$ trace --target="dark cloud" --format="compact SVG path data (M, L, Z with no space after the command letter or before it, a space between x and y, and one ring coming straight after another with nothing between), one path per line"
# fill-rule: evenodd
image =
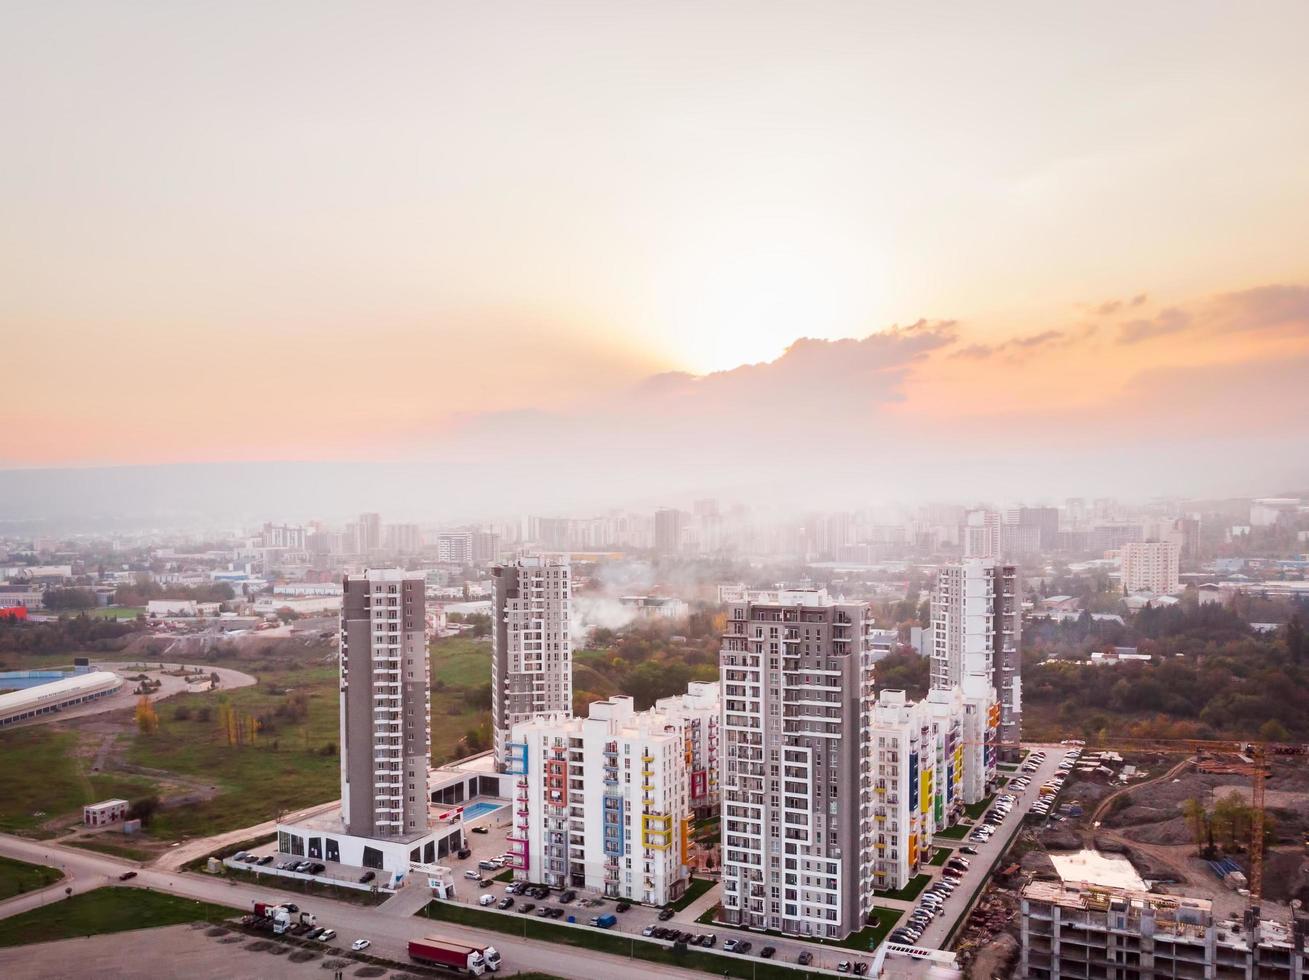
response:
M1151 318L1139 319L1127 322L1119 330L1118 344L1133 344L1156 337L1178 332L1190 326L1192 322L1191 315L1177 308L1167 308Z
M999 344L973 344L955 351L950 357L955 358L981 360L1006 352L1015 353L1032 350L1065 339L1065 332L1057 330L1047 330L1039 333L1012 338Z
M1213 303L1211 313L1214 328L1222 332L1252 330L1279 326L1296 325L1303 329L1309 329L1309 286L1273 284L1219 296Z
M1309 333L1309 287L1298 285L1272 284L1222 295L1183 308L1167 308L1152 317L1135 319L1125 323L1119 329L1118 343L1128 345L1189 330L1202 334L1212 335L1279 328Z
M1111 316L1130 309L1139 307L1145 304L1148 298L1147 293L1139 293L1126 300L1115 299L1106 301L1095 307L1092 312L1096 315L1103 316Z

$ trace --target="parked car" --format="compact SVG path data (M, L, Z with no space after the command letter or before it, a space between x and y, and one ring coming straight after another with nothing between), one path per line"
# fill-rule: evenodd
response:
M480 881L482 876L477 871L471 870L466 870L463 874L464 878L469 880Z
M327 942L335 938L336 934L335 930L328 928L329 929L324 929L319 933L318 940L322 942Z
M625 913L631 908L631 904L626 901L619 901L616 906L615 911L619 913Z
M559 900L561 904L566 904L575 900L577 896L575 891L570 889L561 894Z
M488 870L499 870L501 866L500 862L496 860L488 860L479 861L478 866L479 869Z
M808 965L811 963L813 958L812 953L806 950L800 953L797 959L797 963L801 965Z
M722 947L724 952L737 952L742 942L742 941L735 938L730 938L725 940Z
M861 961L855 963L853 969L854 975L863 976L868 973L869 967L867 963Z
M975 855L978 853L977 849L970 846L964 846L959 849L961 853L971 855Z
M478 888L488 888L494 886L494 881L491 879L481 879L478 883Z
M307 935L306 938L310 940L320 940L322 936L327 930L321 927L312 929Z
M122 873L119 877L119 881L125 881L130 880L136 877L138 873L135 871L129 871Z
M515 899L511 896L506 896L497 903L497 908L504 910L512 907L515 903Z
M357 952L367 949L371 944L369 940L360 938L354 941L351 946L352 950Z
M472 833L481 834L487 834L489 831L487 827L483 826L477 826L472 828Z
M667 921L673 918L675 911L671 908L664 908L659 912L657 917L659 921Z
M527 914L532 912L537 907L535 903L531 902L526 902L518 905L518 912L521 914Z
M777 951L775 947L769 945L762 948L759 955L763 958L771 958L775 955Z
M495 896L488 894L480 896L479 901L479 905L483 907L488 907L496 903Z
M852 968L850 961L840 961L837 966L837 972L842 973L850 973Z
M457 851L457 857L462 860L470 857L472 853L470 849L466 848L462 848Z
M375 871L369 870L364 873L359 879L360 883L368 883L373 881L376 877Z

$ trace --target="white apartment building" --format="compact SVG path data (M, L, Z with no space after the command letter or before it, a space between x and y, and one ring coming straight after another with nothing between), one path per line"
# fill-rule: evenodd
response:
M505 749L512 726L540 714L572 714L571 608L571 570L567 559L527 557L492 568L493 596L492 718L496 759L505 766Z
M1180 544L1175 540L1130 542L1121 547L1121 577L1123 589L1126 594L1148 591L1156 595L1168 595L1180 591Z
M514 724L507 748L510 774L517 776L509 841L516 878L558 887L582 888L611 897L662 905L683 894L690 876L684 860L690 816L685 738L679 717L656 709L637 713L629 696L591 703L588 718L547 715Z
M834 601L822 590L779 590L767 595L748 594L727 607L727 628L720 653L720 679L723 708L720 755L722 822L722 907L725 922L801 935L840 938L862 927L873 906L872 789L869 730L873 706L873 653L869 637L874 622L867 604Z
M947 690L931 690L925 700L911 703L900 690L882 690L873 713L871 747L874 770L873 822L875 883L878 889L896 889L904 886L932 857L929 845L932 835L958 822L965 805L980 801L995 777L993 748L999 711L993 698L971 703L958 687ZM973 744L992 745L992 753L968 751ZM985 766L989 754L990 768L977 769L979 763Z
M675 720L683 735L688 784L688 805L696 818L705 818L719 811L718 751L721 709L720 684L715 682L689 682L687 693L656 700L652 711Z
M424 581L420 574L390 568L367 570L362 577L344 577L340 625L342 819L347 833L357 837L401 838L428 833L427 771L430 758L430 721L429 660L426 642Z
M1017 592L1017 571L1015 566L1002 564L991 558L969 558L939 568L931 604L933 636L932 641L931 688L945 690L958 686L967 700L976 704L987 703L992 687L1000 708L998 752L1009 760L1017 757L1021 735L1021 606ZM992 763L982 759L974 760L977 771L986 771ZM973 744L968 750L981 756L985 747Z

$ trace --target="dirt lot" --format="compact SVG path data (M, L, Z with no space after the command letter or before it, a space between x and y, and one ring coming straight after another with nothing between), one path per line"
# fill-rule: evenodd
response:
M189 980L262 980L269 977L329 980L335 974L331 964L340 964L346 977L382 977L398 980L408 975L341 960L328 960L321 955L215 927L181 925L135 932L67 940L59 942L0 949L0 975L9 980L61 980L68 977L94 977L98 980L126 980L130 978L179 976L183 969Z

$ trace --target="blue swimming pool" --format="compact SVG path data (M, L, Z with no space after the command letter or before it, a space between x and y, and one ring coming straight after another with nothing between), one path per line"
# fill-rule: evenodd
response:
M507 804L496 802L479 801L466 806L463 813L463 817L464 821L469 821L493 812L505 806Z

